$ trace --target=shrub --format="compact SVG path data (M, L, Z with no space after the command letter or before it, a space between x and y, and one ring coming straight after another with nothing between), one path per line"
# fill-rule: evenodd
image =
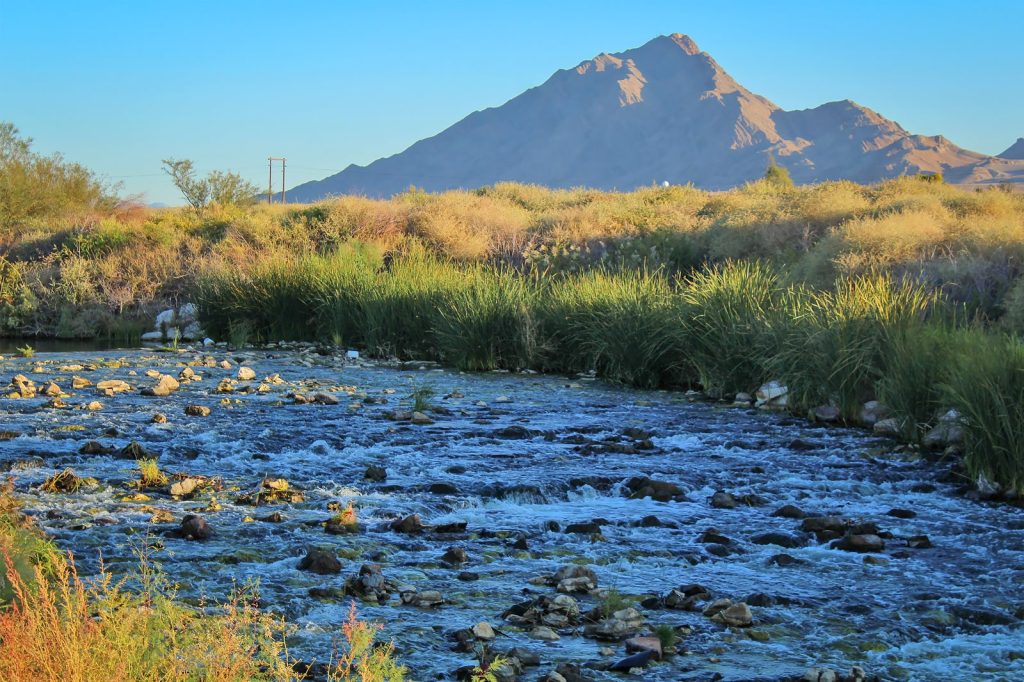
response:
M118 204L113 188L106 185L93 173L81 165L65 161L61 155L43 156L31 150L31 139L20 137L18 129L12 123L0 122L0 235L31 222L58 219L95 213L110 213Z
M28 324L38 305L37 298L25 280L24 275L24 265L10 262L4 257L0 255L0 334L11 334L21 332Z
M795 186L788 169L778 164L774 157L770 157L769 163L764 176L764 181L773 186L786 189L791 188Z

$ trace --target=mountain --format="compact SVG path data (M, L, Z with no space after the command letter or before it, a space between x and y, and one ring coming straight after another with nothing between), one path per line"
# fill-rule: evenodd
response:
M1024 160L1024 137L1019 137L1016 142L1003 152L997 155L999 158L1017 160Z
M304 202L344 193L386 197L414 185L429 191L474 187L510 180L559 187L583 186L624 190L665 181L715 190L727 189L762 176L771 155L801 184L843 178L867 183L906 174L939 173L969 184L1024 182L1024 162L997 159L961 148L946 139L911 134L895 122L850 100L828 103L812 109L789 112L740 85L687 35L671 34L618 54L602 54L571 69L559 70L541 85L530 89L501 106L475 112L435 136L417 142L404 151L363 166L352 165L324 180L309 182L288 190L289 199Z

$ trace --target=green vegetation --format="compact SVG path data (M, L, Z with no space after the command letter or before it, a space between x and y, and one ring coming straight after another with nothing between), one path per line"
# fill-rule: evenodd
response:
M774 162L762 179L728 192L710 193L686 186L650 187L622 193L501 183L476 190L429 194L414 189L385 201L347 195L309 206L244 205L255 193L211 177L199 181L190 163L169 160L168 168L196 198L188 209L147 210L113 202L95 182L75 200L54 197L48 210L5 209L0 216L0 334L126 337L150 326L154 312L183 301L197 302L206 333L238 346L255 342L313 339L361 349L368 355L437 360L465 370L530 369L570 374L586 372L638 387L702 388L713 397L753 391L765 380L778 379L789 387L789 408L800 415L831 405L845 422L857 422L863 403L874 398L887 406L909 442L917 442L943 411L984 387L1013 392L1014 372L995 377L992 358L977 358L980 347L1004 349L1000 361L1011 362L1024 329L1024 196L999 188L969 192L932 178L908 177L865 186L843 181L795 188ZM1020 489L1022 464L1011 434L1024 430L1016 411L993 400L959 411L966 417L968 470ZM3 128L0 203L27 207L63 160L37 158L11 125Z
M610 618L616 612L632 606L635 600L629 597L623 595L616 589L613 588L605 591L597 608L601 618L604 619Z
M672 651L679 641L679 636L676 630L670 624L660 624L654 628L654 636L658 638L662 648L662 651L667 653Z
M411 396L413 400L413 410L420 412L424 412L430 410L432 406L431 399L435 394L434 389L427 385L421 385L414 390Z
M975 335L969 347L951 366L946 387L946 397L964 418L966 466L972 477L983 477L1013 490L1024 491L1024 344L1017 340Z
M163 161L164 171L168 174L187 202L198 213L202 213L211 202L222 206L255 204L259 190L255 185L245 180L235 173L219 171L213 171L204 178L197 178L192 160L167 159Z
M946 407L964 402L942 386L966 387L973 372L993 373L971 358L982 344L1018 349L1021 344L999 331L966 324L946 296L904 276L874 271L840 278L827 290L787 281L765 261L728 261L676 276L633 269L572 272L544 276L510 269L507 265L465 264L416 249L392 255L386 268L383 256L361 247L330 276L340 255L310 255L281 264L259 264L245 271L210 271L198 280L203 326L216 337L230 334L234 325L248 319L257 338L315 338L361 340L372 353L441 361L469 371L534 369L567 373L588 372L637 387L700 388L717 397L752 391L770 379L781 379L789 388L789 410L808 416L821 406L835 406L841 420L857 424L865 401L882 400L903 424L906 439L915 443ZM968 443L968 468L1001 484L1019 488L1024 463L1011 445L1009 453L997 441L1024 427L1024 416L1008 405L981 404L1001 420L997 429L989 421ZM1011 371L997 383L976 384L1015 395ZM430 396L419 389L413 395L418 411L427 408ZM268 317L271 307L292 313Z
M169 477L159 469L156 459L141 459L138 461L139 477L138 487L146 488L163 486L168 483Z

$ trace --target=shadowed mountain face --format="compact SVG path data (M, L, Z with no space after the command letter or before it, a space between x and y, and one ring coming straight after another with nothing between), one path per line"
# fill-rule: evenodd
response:
M1007 149L998 155L999 158L1017 160L1024 160L1024 137L1016 139L1016 142Z
M295 201L310 201L334 194L351 193L387 197L413 185L431 191L474 187L510 180L559 187L583 186L624 190L665 181L715 190L729 188L762 176L772 154L799 184L841 179L870 182L906 174L943 173L951 181L978 184L1024 181L1024 162L994 158L960 148L944 138L913 135L894 122L849 100L800 111L786 111L741 86L687 36L673 33L619 54L602 54L571 69L558 71L542 85L532 88L499 107L476 112L433 137L419 141L401 153L363 166L352 165L336 175L289 189L288 196Z

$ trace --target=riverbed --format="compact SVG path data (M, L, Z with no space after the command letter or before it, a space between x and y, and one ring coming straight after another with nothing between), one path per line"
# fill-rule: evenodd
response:
M622 679L600 668L627 656L622 643L585 636L586 618L556 629L560 639L548 642L530 638L532 627L502 615L525 601L559 594L548 578L567 565L588 565L597 579L596 591L572 593L584 614L614 593L616 605L634 607L645 619L637 635L665 623L679 632L678 652L644 669L643 680L779 679L821 666L846 674L855 665L886 680L1024 679L1024 509L970 499L949 467L865 431L816 425L792 416L702 401L677 392L630 390L591 379L503 373L467 374L414 363L384 366L310 348L271 348L237 353L221 349L42 353L0 360L3 384L20 372L41 387L52 380L66 393L64 408L45 408L48 397L0 398L0 468L10 473L27 508L61 547L73 550L84 574L95 573L101 559L114 572L130 570L144 545L188 600L223 599L236 584L258 579L262 604L299 626L290 648L299 658L325 660L349 606L342 589L364 564L377 563L393 592L385 603L358 600L361 617L380 621L416 680L445 679L475 656L457 648L454 633L486 620L498 631L493 648L523 647L540 655L541 666L527 668L522 679L536 680L559 663L578 664L589 680ZM136 464L116 454L133 441L156 457L168 475L211 477L191 495L172 497L166 487L138 492ZM846 551L802 517L838 517L844 529L875 536L885 544L866 552ZM753 624L735 628L712 620L702 610L719 597L750 604ZM161 398L141 395L139 389L156 384L147 369L177 377L187 363L202 377ZM67 467L98 482L73 493L42 493L40 483ZM323 548L340 560L341 572L322 575L298 568L310 547ZM351 503L359 520L356 533L328 534L323 523ZM673 589L696 584L708 595L687 609L669 608L664 599ZM213 534L200 542L174 534L186 514L202 515ZM302 496L268 502L263 481L279 479ZM99 396L94 384L111 378L128 382L131 391ZM416 513L426 528L410 535L392 525ZM440 592L442 604L427 606L406 595ZM86 441L96 441L113 452L78 454ZM209 417L185 416L185 405L209 407ZM466 561L441 560L451 548L464 549ZM256 380L237 381L240 366L254 369ZM94 385L71 390L73 375ZM428 419L412 422L414 406Z

